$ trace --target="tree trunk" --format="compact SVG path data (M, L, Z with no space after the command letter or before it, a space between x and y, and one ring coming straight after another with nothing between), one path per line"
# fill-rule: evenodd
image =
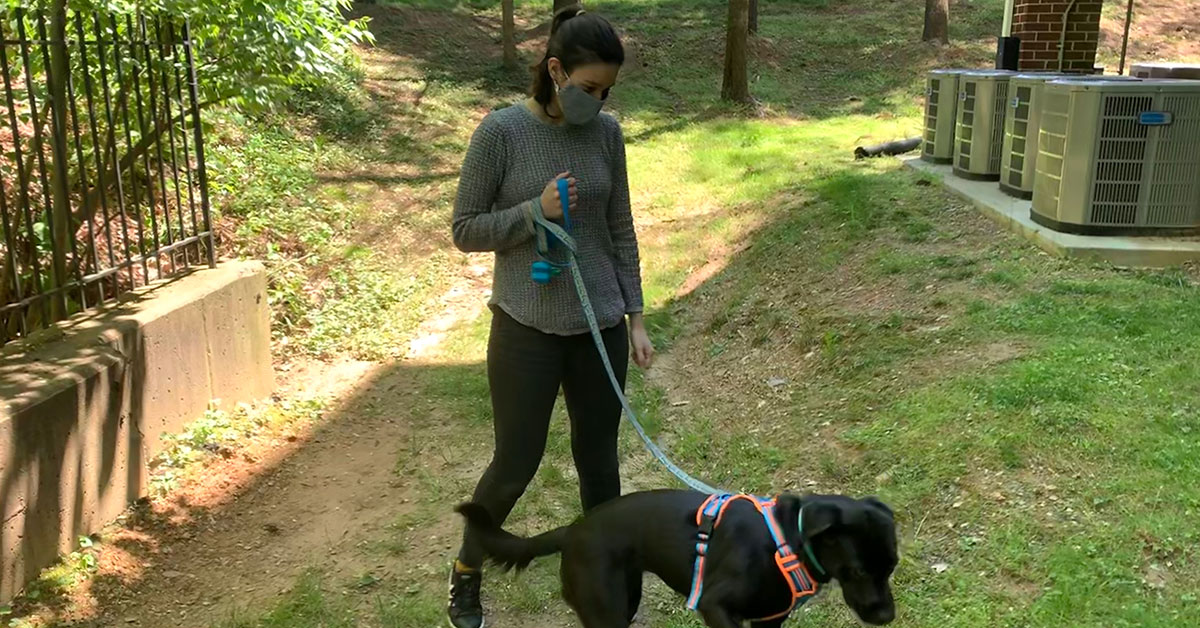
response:
M949 0L926 0L924 29L922 40L926 42L934 41L944 44L949 44L948 28L949 6Z
M751 34L757 34L759 30L758 25L758 0L750 0L749 8L748 31Z
M512 69L516 68L518 64L515 39L514 8L514 0L502 0L502 8L503 20L502 31L503 53L503 60L505 67Z
M55 0L51 8L50 35L52 41L50 65L47 69L48 89L51 105L51 152L53 164L50 189L51 195L51 221L53 282L55 287L65 286L70 280L67 262L67 251L72 249L71 242L73 231L70 216L70 191L69 170L70 156L67 138L67 83L70 71L66 47L67 0ZM67 306L67 293L63 292L51 300L51 316L57 320L65 317Z
M749 0L729 0L729 8L722 98L733 102L748 102L750 98L748 83L747 53Z

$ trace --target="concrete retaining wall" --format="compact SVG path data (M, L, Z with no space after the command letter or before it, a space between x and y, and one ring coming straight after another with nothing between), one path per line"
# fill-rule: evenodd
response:
M73 550L78 537L98 530L146 492L149 461L162 449L161 437L200 417L213 398L229 404L266 398L275 386L270 354L270 318L263 265L253 262L229 262L139 291L119 307L84 316L4 347L0 355L0 603L9 599L59 555Z

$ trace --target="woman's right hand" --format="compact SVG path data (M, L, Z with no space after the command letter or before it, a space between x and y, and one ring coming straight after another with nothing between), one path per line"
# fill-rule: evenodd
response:
M548 220L559 220L563 217L562 204L558 190L558 180L567 179L569 186L569 194L568 203L570 211L574 211L578 198L576 187L576 179L570 176L570 172L564 172L548 183L540 197L543 214Z

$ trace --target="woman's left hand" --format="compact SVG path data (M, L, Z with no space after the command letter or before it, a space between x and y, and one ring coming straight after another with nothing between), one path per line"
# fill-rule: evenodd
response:
M645 327L643 316L639 313L630 315L630 340L632 356L636 364L643 369L649 368L653 362L654 348Z

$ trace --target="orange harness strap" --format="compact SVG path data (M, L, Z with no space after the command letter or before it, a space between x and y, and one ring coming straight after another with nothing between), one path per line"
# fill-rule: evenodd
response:
M819 583L813 578L806 565L787 543L774 514L777 501L746 494L716 494L708 497L697 510L696 523L700 528L696 548L697 554L691 591L687 601L687 609L696 610L703 592L704 569L711 535L722 519L726 508L736 500L745 500L751 502L762 516L776 545L775 560L792 593L791 604L782 612L756 621L764 621L784 617L814 596L818 591Z

